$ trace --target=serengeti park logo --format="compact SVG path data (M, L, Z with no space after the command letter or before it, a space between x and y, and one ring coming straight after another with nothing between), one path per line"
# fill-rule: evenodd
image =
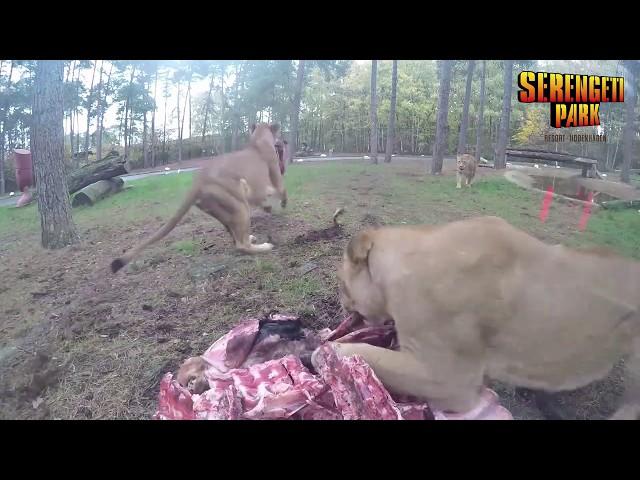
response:
M600 126L599 106L601 102L624 102L624 77L618 77L524 71L518 75L518 86L522 89L518 93L518 100L522 103L550 103L550 126L554 128L565 128L595 126Z

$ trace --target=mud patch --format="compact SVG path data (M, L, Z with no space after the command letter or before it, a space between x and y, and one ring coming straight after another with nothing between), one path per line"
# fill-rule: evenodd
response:
M56 386L59 382L63 373L63 366L57 365L48 352L42 350L37 352L31 358L26 361L20 376L14 380L16 381L13 391L17 394L18 399L24 402L31 402L41 396L46 389Z
M297 236L294 240L292 244L299 245L314 242L325 240L330 240L342 238L344 237L344 233L343 229L341 225L331 225L333 226L323 229L317 230L313 230Z

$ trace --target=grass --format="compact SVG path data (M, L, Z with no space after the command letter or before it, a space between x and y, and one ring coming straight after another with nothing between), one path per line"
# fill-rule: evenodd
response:
M195 241L191 240L182 240L174 243L172 245L173 248L185 255L193 255L199 251L199 246Z
M178 174L154 176L139 180L134 183L119 194L111 196L91 207L84 206L73 209L73 219L80 228L117 221L123 223L140 220L152 216L165 214L169 205L178 205L191 184L192 172ZM39 230L39 218L36 203L20 208L10 208L0 207L0 235L4 232L11 231L15 233L31 233Z
M296 164L289 167L285 178L290 200L286 211L274 210L274 216L254 221L253 232L262 241L272 234L276 249L259 257L235 254L230 238L219 223L194 208L169 236L156 244L116 276L102 272L114 256L160 226L177 209L191 183L192 173L156 176L134 182L131 187L92 206L72 210L82 241L78 247L47 252L39 248L39 216L35 205L20 209L0 207L0 305L0 350L16 346L27 352L46 346L64 367L57 383L41 394L51 411L45 418L149 418L155 408L158 382L163 373L176 368L187 356L201 354L214 340L241 319L271 310L308 315L319 329L340 318L335 274L345 243L353 233L370 224L440 223L478 215L498 215L547 242L574 245L606 245L629 257L640 258L640 214L635 210L606 211L594 210L585 233L576 229L582 209L554 201L547 223L537 217L543 195L523 189L494 174L482 175L471 189L456 190L454 176L423 175L423 163L402 161L374 166L357 161ZM33 418L40 414L28 403L3 399L3 380L27 384L32 375L26 353L8 363L0 358L0 418ZM331 226L331 217L337 206L346 208L341 220L345 236L301 242L296 239ZM79 328L66 337L65 326ZM11 364L11 375L2 369Z

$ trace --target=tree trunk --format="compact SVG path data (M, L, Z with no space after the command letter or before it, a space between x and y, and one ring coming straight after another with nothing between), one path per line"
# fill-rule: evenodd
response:
M80 153L80 132L79 115L79 111L80 110L76 109L76 114L75 118L76 122L76 153ZM76 159L78 163L81 155L77 155ZM79 166L79 162L77 165Z
M376 164L378 163L378 130L377 107L377 60L372 60L371 69L371 79L370 102L370 149L371 163Z
M0 194L4 194L6 189L5 170L4 166L5 164L5 140L7 111L9 106L9 91L11 87L11 80L13 69L14 61L11 60L8 79L7 81L6 94L1 109L2 120L0 124ZM1 77L1 68L0 70L0 79ZM9 145L9 150L11 149L11 145Z
M101 64L97 94L97 114L96 137L96 159L99 160L101 159L102 147L102 125L101 121L102 111L102 101L101 97L102 91L103 74L104 66L104 59Z
M131 91L135 74L136 68L135 63L132 67L132 70L125 103L124 129L124 136L125 140L124 151L124 156L128 159L128 155L130 146L129 141L130 133L129 133L131 129L128 123L129 109L130 104L131 100Z
M75 146L74 129L74 120L76 112L75 106L72 108L70 108L70 113L69 117L70 123L70 149L72 160L74 155L76 152ZM73 68L71 76L71 81L75 82L76 79L75 74L77 68L79 71L79 62L75 62ZM77 97L77 88L73 91L75 91Z
M503 80L504 84L503 101L503 105L500 126L496 148L496 155L494 161L494 169L502 169L506 168L506 150L508 142L510 130L510 118L511 104L512 84L513 60L504 60L504 71Z
M147 128L147 114L146 109L143 113L143 140L142 144L143 152L143 164L145 168L149 168L149 161L147 149L148 145L147 138L148 129Z
M445 60L439 60L439 64L440 82L438 104L437 110L436 137L433 149L433 156L431 164L431 174L440 174L442 170L444 154L446 148L448 125L448 112L450 88L451 77L452 73L453 61Z
M299 150L298 141L299 119L301 102L304 86L305 67L306 61L304 60L299 60L297 71L296 87L293 100L290 120L291 120L291 135L288 163L292 163L293 155Z
M135 126L135 119L133 115L134 114L133 109L134 108L130 108L129 123L129 139L128 144L130 149L133 144L134 144L135 136L134 138Z
M89 93L86 106L87 112L87 121L85 139L84 151L87 152L89 151L90 141L90 134L91 112L91 108L93 97L93 92L95 76L98 60L95 60L94 65L91 81ZM88 152L87 157L88 159Z
M75 152L74 145L75 145L74 132L74 115L75 109L72 109L70 113L70 147L71 157L73 160L73 156Z
M616 145L613 156L610 159L609 154L608 152L607 155L607 169L610 170L614 170L615 168L615 160L616 158L619 145L619 141L620 137L619 132L615 135L616 139ZM612 135L614 131L613 127L610 131Z
M466 153L467 139L467 132L469 120L469 109L473 76L475 64L475 60L469 60L468 65L466 85L465 95L463 107L463 112L460 129L457 153L462 154Z
M221 136L220 149L220 154L223 154L226 148L226 139L224 135L224 119L226 111L226 100L224 88L224 78L226 72L222 71L221 76L221 104L220 125L219 132Z
M480 102L478 119L476 135L476 152L475 156L478 163L480 162L482 147L484 120L485 87L486 66L486 62L487 61L483 60L482 67L481 79L480 92Z
M180 82L178 82L177 91L177 103L178 127L178 137L177 141L178 147L178 162L180 163L182 160L182 143L181 139L180 116Z
M124 116L122 115L120 115L120 120L118 132L118 145L122 145L123 135L122 128L123 130L123 124Z
M168 96L165 96L164 114L163 131L163 153L167 152L166 151L166 132L167 112ZM165 92L168 92L168 76L165 82ZM164 158L163 160L163 164L164 164L166 160Z
M233 151L237 150L237 146L239 121L238 117L239 99L239 94L240 74L240 66L236 64L235 72L233 102L233 109L231 113L231 150Z
M154 109L152 115L151 125L152 131L151 144L151 166L154 167L156 166L156 156L157 140L155 124L155 119L157 107L157 94L158 72L158 68L156 64L155 80L154 85Z
M75 146L76 150L75 153L80 153L80 136L79 115L79 111L77 107L73 110L75 110L75 133L76 137L75 142ZM82 70L81 68L77 68L77 74L76 85L80 84L80 78ZM79 90L77 86L76 87L76 95L79 100ZM79 159L79 156L75 158Z
M73 79L74 77L72 67L76 68L75 67L75 62L76 61L72 60L69 65L67 71L64 83L65 85L69 83L69 78ZM63 108L68 108L69 110L69 115L65 115L64 121L68 121L69 124L71 124L71 110L70 106L63 105ZM65 136L65 143L66 141L66 134ZM73 152L73 150L71 147L71 152Z
M630 183L630 171L634 149L633 148L635 133L635 121L636 85L635 83L637 70L636 61L628 61L624 61L626 74L625 77L625 121L623 135L623 162L621 170L621 181L628 184Z
M187 91L185 95L185 99L183 108L182 119L181 123L179 126L179 161L183 160L182 159L183 133L184 135L184 123L187 111L187 101L189 100L190 92L190 86L191 80L189 77Z
M4 170L5 156L5 142L4 140L5 136L4 129L4 125L0 131L0 195L5 194L5 174Z
M192 118L192 100L191 95L190 84L189 82L188 91L188 95L189 99L188 103L189 107L189 124L188 122L189 128L189 134L188 138L191 139L192 133L192 122L191 124Z
M210 81L209 90L205 107L203 126L202 133L201 141L201 145L204 149L205 138L209 111L211 104L211 97L214 84L214 75L212 72Z
M65 174L64 153L63 71L64 66L62 61L45 61L37 61L36 74L34 84L32 136L33 160L38 193L37 200L40 216L42 236L42 247L50 249L60 248L78 242L79 238L71 214L71 208Z
M103 124L105 112L106 98L107 93L109 90L111 77L113 69L113 63L111 63L109 73L107 77L107 81L105 87L105 98L101 101L100 106L99 120L98 141L98 145L96 155L97 156L96 160L98 161L102 159L102 147L103 133L104 129Z

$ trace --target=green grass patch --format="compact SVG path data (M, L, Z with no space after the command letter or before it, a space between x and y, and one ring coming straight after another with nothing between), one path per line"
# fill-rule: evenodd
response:
M395 165L329 161L325 163L294 164L288 168L285 180L290 200L286 215L296 216L315 227L327 226L336 207L346 207L345 223L357 221L366 214L372 214L389 224L436 223L474 215L497 215L519 227L534 233L543 227L536 217L542 198L541 194L523 189L500 177L479 178L471 188L455 189L455 177L422 175L421 166L401 167ZM80 229L101 225L132 223L158 217L165 219L177 208L192 182L192 172L171 175L159 175L133 182L129 188L100 202L94 206L73 209L74 220ZM616 211L594 210L586 232L572 234L567 242L574 245L606 245L625 255L640 258L640 213L635 209ZM39 217L36 204L21 209L0 207L0 240L3 233L20 234L39 234ZM195 242L186 240L174 243L174 248L187 256L199 253ZM261 259L255 261L254 269L263 274L274 273L279 269L271 260ZM304 295L310 278L304 277L291 285L298 295Z

